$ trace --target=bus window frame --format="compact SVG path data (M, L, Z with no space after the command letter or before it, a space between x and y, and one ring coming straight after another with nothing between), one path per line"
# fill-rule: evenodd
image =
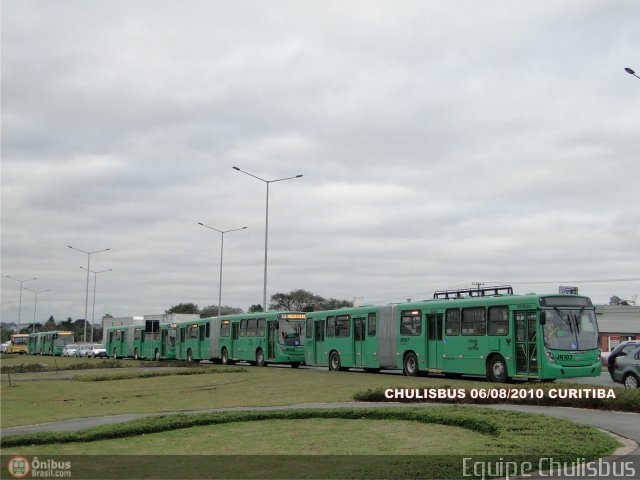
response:
M422 314L421 310L412 309L410 310L405 310L401 311L400 316L400 324L399 322L400 334L402 336L420 336L422 333ZM407 324L407 319L410 319L410 325ZM416 323L418 327L416 332Z
M459 308L450 308L445 311L445 332L446 336L459 336L461 331L461 313ZM450 323L452 327L456 327L450 329ZM457 315L449 315L454 313ZM452 318L456 316L458 318Z
M340 315L335 317L335 338L346 338L350 337L351 333L351 320L350 315Z
M490 306L488 310L486 321L487 321L487 336L509 336L509 306ZM501 311L500 317L505 317L498 320L492 320L492 313L495 311ZM499 334L501 325L504 325L504 332ZM496 333L492 333L493 329Z
M377 334L377 316L375 312L373 312L368 314L367 319L367 336L370 337L375 337ZM372 327L373 324L373 329Z
M462 336L485 336L487 331L486 320L487 313L485 307L468 307L462 309L461 321L460 328ZM480 321L478 316L482 317ZM482 315L477 316L478 313Z

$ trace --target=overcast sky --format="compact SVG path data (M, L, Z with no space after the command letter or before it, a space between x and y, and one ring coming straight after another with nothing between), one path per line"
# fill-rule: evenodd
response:
M156 314L180 302L217 306L221 235L197 225L202 222L220 229L249 228L225 235L222 304L245 308L262 302L266 184L232 169L233 165L267 180L304 174L300 179L270 184L268 295L303 288L323 296L383 303L431 298L435 289L470 287L472 282L513 282L516 292L557 292L559 284L569 282L598 303L607 303L612 294L631 299L640 293L640 133L640 80L624 72L624 66L640 70L640 4L636 1L302 1L94 1L2 0L2 321L17 321L20 284L5 275L22 280L37 277L23 286L39 291L36 320L84 318L87 256L66 246L89 251L112 249L91 256L91 270L114 270L98 275L95 317ZM22 292L22 322L33 320L34 293Z

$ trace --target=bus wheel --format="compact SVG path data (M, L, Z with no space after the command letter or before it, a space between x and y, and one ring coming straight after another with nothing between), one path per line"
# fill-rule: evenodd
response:
M638 377L636 377L633 373L629 373L624 377L623 382L624 386L627 388L638 388L639 386L639 382Z
M134 358L135 360L139 360L139 358L138 349L136 349L138 348L134 349Z
M188 349L187 354L187 359L186 359L188 363L193 363L193 357L192 350L190 349Z
M329 370L332 371L339 371L341 368L341 363L339 353L335 351L334 351L330 353L329 362Z
M156 349L154 353L154 360L156 361L160 361L160 353L158 349Z
M506 383L508 379L507 369L505 361L500 355L496 355L489 361L487 374L490 381L497 383Z
M229 363L228 352L225 348L224 350L223 348L221 356L222 364L224 365L228 365Z
M404 375L409 376L417 376L419 371L418 366L418 361L417 357L414 352L410 352L405 355L403 366L403 371Z
M264 354L262 350L258 350L256 354L256 365L259 367L265 367L266 365L264 357Z

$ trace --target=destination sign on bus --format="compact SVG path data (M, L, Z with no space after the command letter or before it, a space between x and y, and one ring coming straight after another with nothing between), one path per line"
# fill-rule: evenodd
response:
M306 319L306 315L302 313L289 313L287 314L282 314L281 313L280 318L284 320L302 320Z

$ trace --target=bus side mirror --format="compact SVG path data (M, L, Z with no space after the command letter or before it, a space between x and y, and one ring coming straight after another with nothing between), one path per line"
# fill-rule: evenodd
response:
M541 312L540 315L540 323L541 325L545 325L546 323L546 312Z

